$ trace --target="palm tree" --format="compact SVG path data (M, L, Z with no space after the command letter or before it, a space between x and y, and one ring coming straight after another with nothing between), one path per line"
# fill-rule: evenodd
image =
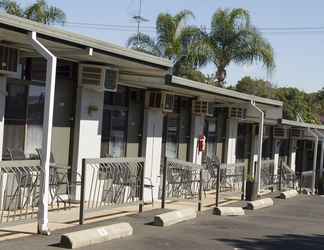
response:
M161 13L158 17L156 23L156 29L157 35L156 39L149 36L149 35L141 33L133 35L128 39L127 46L139 51L148 53L153 55L167 58L173 61L174 65L174 74L181 75L200 75L195 73L195 66L190 60L190 46L192 37L199 29L193 26L188 26L186 23L189 18L195 18L192 12L188 10L184 10L173 16L167 13Z
M2 10L3 8L5 12L9 14L14 15L21 17L25 16L24 15L24 11L21 7L16 1L6 0L1 0L0 3L0 7Z
M22 17L38 22L49 25L54 24L64 24L66 17L64 12L60 9L56 7L48 5L45 0L38 0L33 4L24 9L14 0L0 0L0 8L4 9L8 14L16 15L17 16Z
M223 86L227 74L226 69L230 63L243 64L251 64L255 62L262 62L270 73L275 67L274 58L274 53L270 44L258 31L250 22L250 15L248 11L244 9L239 8L238 9L226 10L220 9L215 12L212 18L210 33L203 29L198 33L196 34L195 43L193 46L195 51L192 55L196 57L193 60L201 66L211 62L216 66L216 78L219 85Z
M63 25L66 19L65 13L60 9L56 7L48 5L45 0L37 0L37 2L26 8L25 13L26 18L31 20L45 24L49 24L47 25L58 23Z

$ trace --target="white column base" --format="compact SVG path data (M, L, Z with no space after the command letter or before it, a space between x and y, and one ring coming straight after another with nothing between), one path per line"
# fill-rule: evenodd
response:
M160 180L161 171L161 165L162 143L163 121L163 116L162 111L158 110L145 110L144 116L144 120L143 137L144 138L143 145L143 151L145 158L145 169L144 174L145 178L144 183L150 185L151 180L153 187L153 201L158 200L159 189L162 184L162 180ZM152 190L149 188L144 188L144 202L152 202Z

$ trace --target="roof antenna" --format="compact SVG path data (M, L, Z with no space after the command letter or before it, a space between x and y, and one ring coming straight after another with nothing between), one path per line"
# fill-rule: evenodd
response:
M138 14L133 16L132 18L134 19L137 24L137 46L139 49L140 45L140 26L142 22L148 22L149 20L144 18L142 15L142 0L139 0L139 5Z

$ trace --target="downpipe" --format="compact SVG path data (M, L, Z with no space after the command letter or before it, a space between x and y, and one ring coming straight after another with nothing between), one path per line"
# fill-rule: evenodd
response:
M45 96L43 127L43 129L41 171L40 185L41 189L39 202L38 219L38 233L44 235L48 235L50 234L48 226L48 216L49 182L50 155L51 149L51 140L53 119L54 99L55 88L57 59L37 38L37 33L33 31L30 34L31 44L34 49L41 55L46 59L47 63L46 75Z
M319 136L313 131L309 128L308 129L309 133L313 136L315 140L314 141L315 145L314 146L313 163L312 175L311 190L313 195L315 195L315 186L316 178L317 156L318 146Z
M257 193L261 192L260 191L261 183L260 184L261 176L262 158L262 152L263 136L264 118L264 113L256 104L255 100L251 100L250 104L260 115L259 125L258 142L258 162L255 175L256 176L257 188Z

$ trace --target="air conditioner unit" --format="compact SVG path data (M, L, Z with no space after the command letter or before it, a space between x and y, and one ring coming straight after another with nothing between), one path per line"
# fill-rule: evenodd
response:
M287 129L283 127L274 127L273 130L273 137L276 139L288 139L288 129Z
M204 116L205 115L209 115L208 110L208 104L210 104L206 101L200 100L193 100L192 107L192 113L196 115Z
M299 128L291 128L290 131L290 136L295 139L302 139L304 136L304 130Z
M271 128L273 127L269 126L264 126L263 137L265 138L269 138L271 135Z
M305 149L308 151L313 151L314 149L315 142L314 144L314 142L310 140L306 140L305 143Z
M11 75L17 75L18 73L19 52L16 48L13 48L5 46L0 45L0 74Z
M146 92L145 107L147 108L156 109L160 109L164 112L172 112L174 111L175 101L175 95L159 91L148 91Z
M116 92L117 90L119 78L119 72L117 69L105 66L93 65L89 65L81 64L79 70L79 84L84 87L89 88L100 91L105 91Z
M228 116L229 116L228 118L242 119L246 119L247 111L247 109L245 108L234 107L230 107L229 109Z

